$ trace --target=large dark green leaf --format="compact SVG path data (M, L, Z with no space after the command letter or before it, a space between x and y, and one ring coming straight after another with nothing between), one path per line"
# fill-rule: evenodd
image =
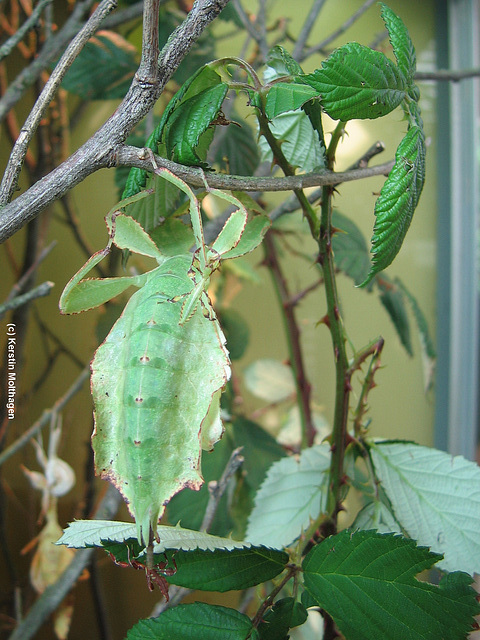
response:
M124 97L130 85L138 65L136 49L118 34L110 31L99 31L87 43L66 74L62 82L63 88L88 100L103 99L119 99Z
M243 549L207 551L178 552L174 558L178 570L171 576L166 577L169 583L199 590L224 592L232 590L240 590L248 588L272 579L283 571L289 559L287 553L263 547L247 547Z
M200 143L200 139L217 117L228 89L228 84L220 83L191 97L186 97L170 116L165 126L164 133L164 139L166 146L167 157L173 161L188 165L199 166L207 166L202 157L197 152Z
M162 142L165 126L173 112L182 101L217 85L221 82L220 76L213 70L209 66L198 68L183 84L171 99L166 107L158 124L152 132L145 143L145 147L153 150L163 156L166 155L166 149ZM148 171L134 167L129 172L122 198L127 198L141 191L146 186Z
M307 83L320 93L323 108L333 119L345 121L353 119L377 118L385 115L400 105L406 94L407 84L405 77L398 67L383 54L357 43L351 42L337 49L322 63L322 67L310 74L298 76L298 82Z
M457 572L445 576L438 586L420 581L416 578L417 574L432 567L442 556L432 553L427 548L417 547L413 540L391 535L382 535L372 531L351 532L347 530L329 538L310 551L303 563L305 586L318 604L331 615L341 632L350 640L371 640L377 638L398 640L463 640L470 629L474 618L480 611L475 592L471 587L472 578L464 573Z
M396 151L395 164L384 185L375 206L375 213L376 219L372 241L372 264L369 274L361 286L366 285L376 273L381 271L391 264L401 248L423 188L425 176L425 140L423 130L417 126L412 126L408 131Z
M251 640L259 640L257 629L253 629L249 618L233 609L198 602L191 604L181 604L162 613L159 617L140 621L127 633L127 640L245 640L248 634Z

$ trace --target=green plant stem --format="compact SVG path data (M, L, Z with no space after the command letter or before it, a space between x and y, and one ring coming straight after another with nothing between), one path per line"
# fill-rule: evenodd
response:
M299 567L295 565L291 566L287 565L288 570L286 574L281 581L272 591L262 603L255 616L252 620L252 627L256 629L261 622L262 622L263 616L266 610L273 605L275 598L278 594L289 581L290 579L298 573Z
M327 510L331 517L332 531L325 532L329 534L336 532L337 519L338 513L341 509L342 495L342 487L344 483L344 472L343 467L345 450L347 442L347 426L351 375L346 350L346 339L342 319L340 315L332 247L332 229L331 220L333 187L324 187L322 194L321 217L321 227L319 243L319 261L323 269L325 293L327 304L327 313L325 321L330 330L335 360L336 384L333 428L331 446L331 461L329 481L329 497L327 503Z
M297 403L299 408L302 431L302 448L310 446L314 443L315 431L310 403L311 391L311 386L306 376L300 341L300 333L294 311L295 303L289 293L288 286L280 265L272 233L268 233L264 240L265 261L269 268L282 311L282 315L288 344L290 363L294 376L297 393Z

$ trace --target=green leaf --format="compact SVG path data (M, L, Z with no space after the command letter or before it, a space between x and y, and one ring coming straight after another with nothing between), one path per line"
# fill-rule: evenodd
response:
M380 291L380 300L391 319L397 332L399 339L409 355L413 357L413 350L410 333L410 326L402 292L388 281L382 282L376 281Z
M407 83L403 74L394 63L383 54L355 42L351 42L337 49L322 63L322 67L310 74L298 76L297 81L311 86L320 94L323 108L330 117L336 120L347 121L353 119L373 119L386 115L400 105L406 95Z
M305 172L309 172L325 166L325 159L324 152L319 143L318 138L307 115L302 111L283 113L274 118L270 126L273 135L282 142L282 150L289 163ZM272 153L265 138L261 136L259 143L263 161L271 162L273 158Z
M177 570L174 575L167 577L169 583L199 590L224 592L232 590L240 590L248 588L272 579L282 572L289 560L288 555L281 551L269 549L265 547L251 547L240 549L227 550L179 552L175 554L175 559Z
M453 457L444 452L410 443L386 442L372 445L371 453L376 472L391 503L396 517L406 532L420 544L431 547L433 551L444 554L444 558L438 566L447 571L463 570L469 573L480 572L480 539L478 533L480 529L480 467L460 456Z
M416 207L422 191L425 177L425 140L423 132L419 127L413 125L409 130L396 151L395 164L384 185L375 206L375 213L376 219L372 241L372 265L368 276L360 286L365 286L372 279L374 275L390 265L400 250L409 227Z
M406 26L400 18L386 5L381 2L381 14L386 26L397 62L399 68L407 80L408 84L412 84L414 75L416 70L416 56L414 47Z
M115 521L93 520L76 520L68 525L62 536L56 543L72 548L105 547L105 543L130 541L136 538L137 530L135 524ZM249 542L241 542L228 538L221 537L177 526L158 525L158 535L160 539L160 543L154 543L154 554L163 554L167 549L190 551L198 549L210 551L218 549L241 549L252 546Z
M360 529L367 530L374 529L380 533L393 533L402 534L401 528L387 506L380 500L375 499L364 507L358 514L352 526L352 529Z
M229 86L225 83L220 83L191 97L187 97L175 109L168 119L164 131L164 139L168 158L181 164L208 167L197 152L201 137L207 130L217 117Z
M336 267L345 273L348 277L352 278L357 285L363 281L370 265L369 254L367 244L363 235L359 228L353 221L337 211L334 211L332 218L332 223L335 228L340 230L333 235L332 244L335 262Z
M272 608L267 610L258 629L261 640L287 640L289 629L303 624L307 619L308 614L305 608L301 602L295 601L293 598L287 597L276 601Z
M289 398L296 392L295 384L292 372L290 367L278 361L271 359L262 359L254 362L245 369L244 378L246 386L255 396L272 403L280 402Z
M275 77L286 75L297 75L303 73L302 69L297 61L280 45L275 45L269 52L267 58L267 66L275 72Z
M471 578L463 573L455 573L444 577L438 586L417 580L416 575L434 565L442 557L416 545L414 541L393 535L383 535L370 531L359 531L352 533L347 530L327 539L311 550L303 562L305 586L317 603L331 615L339 629L349 640L369 640L376 638L395 640L463 640L471 628L473 617L480 611L471 582Z
M255 505L250 516L247 529L246 538L254 544L265 544L270 547L279 548L289 545L310 523L311 519L315 519L326 506L330 460L330 448L328 444L321 444L302 451L300 455L283 458L271 466L264 481L255 498Z
M215 138L215 153L214 162L220 166L220 169L234 175L250 176L253 175L260 162L260 156L258 146L252 130L246 121L233 112L231 116L232 124L222 130L217 145L217 138Z
M86 44L67 72L62 82L62 87L86 100L107 99L118 99L124 97L132 81L138 66L136 49L119 34L109 31L99 31Z
M272 119L279 115L288 111L294 111L302 107L305 103L313 98L318 96L318 92L312 87L307 85L293 83L279 82L273 85L269 90L267 95L265 112L268 118Z
M181 604L165 611L158 617L140 621L127 633L127 640L245 640L248 634L251 640L258 640L258 631L252 628L252 624L249 618L233 609L198 602L191 604Z

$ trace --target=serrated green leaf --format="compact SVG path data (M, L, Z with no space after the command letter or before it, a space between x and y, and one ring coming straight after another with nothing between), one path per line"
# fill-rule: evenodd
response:
M217 117L228 89L227 83L220 83L190 97L186 96L169 117L164 129L164 139L168 158L182 164L207 167L197 151L201 137Z
M357 285L363 281L370 265L369 254L367 244L363 235L358 226L350 219L337 211L334 211L332 218L332 225L340 231L333 234L332 245L334 254L334 258L336 267L345 273L348 277L352 278Z
M290 111L294 111L302 107L305 103L313 98L318 96L318 92L312 87L307 85L293 83L279 82L273 85L269 90L267 95L265 112L268 118L272 119L281 114Z
M262 359L254 362L245 369L244 374L245 383L250 392L254 394L255 396L272 403L279 402L287 399L295 393L296 389L292 372L290 367L278 361L271 359Z
M331 615L339 629L349 640L369 640L376 638L395 640L463 640L471 628L473 617L480 611L469 575L462 573L455 573L443 578L438 586L419 581L415 578L418 573L433 566L442 557L416 545L414 541L397 536L380 534L370 531L359 531L352 533L347 530L327 539L310 551L303 562L304 582L307 589L321 607Z
M283 113L275 118L270 125L271 130L276 139L282 141L282 150L289 163L305 172L309 172L319 168L325 167L325 156L316 134L307 115L302 111ZM273 157L270 147L263 136L259 140L262 161L271 162Z
M171 584L204 591L215 591L222 592L246 589L272 579L282 572L289 560L288 553L260 546L237 548L228 550L220 549L206 551L197 549L189 551L177 550L153 555L153 565L167 562L167 567L176 569L172 575L165 575L165 579ZM116 563L130 563L133 559L144 566L147 562L146 553L134 538L121 543L103 543L103 548L115 557Z
M420 544L431 547L434 551L445 555L438 567L449 571L480 572L480 471L478 466L460 456L453 457L444 452L410 443L385 442L372 445L371 453L376 472L391 503L396 517L406 532Z
M327 114L335 120L347 121L353 119L373 119L386 115L400 105L406 94L408 86L406 79L398 67L383 54L355 42L351 42L337 49L322 63L322 67L310 74L298 76L297 81L312 86L321 96L321 103Z
M385 23L396 60L399 68L407 80L408 84L411 84L416 70L416 57L415 50L407 29L402 20L385 4L381 2L381 15Z
M158 617L139 621L127 634L127 640L245 640L248 634L251 640L258 640L258 633L247 616L229 608L197 602L192 604L181 604L165 611Z
M224 592L232 590L242 590L272 579L282 572L289 560L288 555L284 552L263 547L251 547L242 549L206 551L179 552L175 554L175 559L177 570L174 575L167 577L169 583L199 590Z
M68 525L62 536L56 543L72 548L104 547L106 542L125 542L137 537L136 524L115 521L93 520L76 520ZM177 526L158 525L158 535L160 539L160 543L154 543L154 554L162 554L168 549L189 551L199 549L212 551L216 549L241 549L252 545L248 542L241 542L228 538L216 536L203 532L196 531Z
M308 614L302 603L297 601L292 598L287 597L279 600L266 612L258 629L261 640L287 640L288 636L288 631L292 628L303 624L307 619Z
M316 518L326 506L330 460L330 448L328 444L321 444L302 451L300 455L281 459L270 467L266 477L255 498L255 505L250 516L245 538L255 544L265 544L270 547L281 548L288 545L301 534L302 530L307 528L311 520Z
M260 162L260 156L258 146L252 130L248 123L233 112L230 117L233 122L221 132L222 134L218 144L215 144L215 153L214 162L219 165L221 169L226 171L231 174L238 175L249 176L253 175Z
M86 44L67 72L62 82L62 87L68 91L88 100L123 98L131 83L138 66L136 49L120 35L113 31L99 31ZM108 68L108 73L104 72Z
M380 300L390 317L397 332L399 339L409 355L413 357L413 350L410 333L410 326L402 292L396 287L387 282L383 284L376 282L380 290Z
M396 151L395 164L386 181L376 202L375 211L376 220L372 240L372 265L368 276L360 286L364 286L370 282L374 275L390 265L400 250L409 227L416 207L422 191L425 177L425 140L423 132L419 127L413 125L408 131Z

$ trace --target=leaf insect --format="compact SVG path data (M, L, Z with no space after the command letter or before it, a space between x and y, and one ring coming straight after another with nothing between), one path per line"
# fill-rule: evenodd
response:
M220 394L230 375L230 363L223 333L217 320L207 292L210 277L222 259L237 257L254 249L260 242L270 223L267 217L257 216L247 226L247 212L241 202L231 195L215 190L210 191L236 207L210 248L205 244L198 200L188 185L166 169L156 167L154 171L187 194L196 246L194 254L164 256L152 239L134 219L118 210L152 193L141 192L119 203L106 217L109 239L107 247L92 256L66 286L60 299L61 313L77 313L100 305L134 285L138 287L105 340L97 350L92 365L91 387L94 404L95 427L92 439L97 474L113 483L123 495L136 522L138 542L150 551L157 536L158 521L171 497L185 487L199 489L203 482L200 466L202 449L211 449L224 432L220 416ZM112 245L154 258L159 266L144 274L111 278L85 278L91 269L108 254Z

